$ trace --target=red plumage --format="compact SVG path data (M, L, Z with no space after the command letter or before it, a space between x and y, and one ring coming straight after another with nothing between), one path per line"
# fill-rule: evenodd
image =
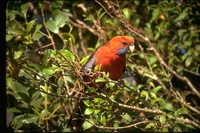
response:
M115 36L108 42L102 46L99 47L90 57L84 69L86 73L89 69L93 69L93 68L98 65L100 66L101 64L100 71L109 72L110 77L109 78L113 80L118 80L123 73L126 65L126 57L125 55L129 50L132 51L134 47L134 40L131 38L124 36Z

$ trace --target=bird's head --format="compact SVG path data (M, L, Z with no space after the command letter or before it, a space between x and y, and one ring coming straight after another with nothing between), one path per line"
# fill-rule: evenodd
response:
M113 37L110 41L114 43L111 43L115 45L116 46L111 46L116 50L116 54L120 56L125 56L129 51L132 52L133 52L135 47L134 44L135 43L134 39L131 38L126 36L115 36L117 37Z

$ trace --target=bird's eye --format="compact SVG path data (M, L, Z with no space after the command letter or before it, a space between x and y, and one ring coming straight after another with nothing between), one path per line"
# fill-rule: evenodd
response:
M124 41L121 43L124 45L128 44Z

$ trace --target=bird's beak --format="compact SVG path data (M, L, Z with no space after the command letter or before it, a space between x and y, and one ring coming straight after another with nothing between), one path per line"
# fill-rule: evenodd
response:
M132 44L129 46L129 50L132 52L133 52L135 48L134 44Z

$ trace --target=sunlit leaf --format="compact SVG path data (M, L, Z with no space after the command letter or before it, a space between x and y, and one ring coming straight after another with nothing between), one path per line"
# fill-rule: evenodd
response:
M90 107L90 103L89 100L83 100L83 103L88 107Z
M14 54L14 59L18 59L22 56L23 52L24 51L15 51Z
M106 124L106 117L103 115L101 115L100 122L104 124L105 122Z
M164 105L165 109L166 109L170 111L174 111L173 105L171 103L167 103Z
M93 125L90 123L86 121L84 121L83 126L84 131L85 130L91 128Z
M122 10L124 14L126 19L129 19L130 17L130 15L129 8L125 8Z
M193 58L194 57L190 56L188 57L187 57L185 62L185 66L188 67L190 66L193 60Z
M38 41L41 37L45 36L44 35L38 32L36 34L35 32L32 36L32 39L36 41Z
M18 35L22 35L26 34L22 31L17 29L15 29L11 31L11 34L16 35L20 36Z
M94 109L90 108L86 108L86 110L84 112L85 115L89 115L93 113L94 111Z
M37 32L42 28L42 24L37 24L34 32L36 33Z
M21 7L21 12L26 19L26 15L29 7L28 3L25 4L21 5L20 9Z
M157 57L155 56L151 56L153 57L149 57L149 60L151 65L157 62Z
M10 41L13 37L13 35L11 35L7 34L6 37L6 41Z
M126 113L126 115L125 113L122 117L128 121L129 122L133 121L132 120L131 116L130 115Z
M151 97L155 99L156 98L157 98L156 94L152 92L150 92Z
M145 97L145 100L148 100L149 98L148 92L143 90L142 89L141 95L140 93L141 97Z
M69 12L60 12L55 18L55 23L58 28L60 28L64 26L68 20L68 16Z
M35 25L35 20L33 20L29 22L26 28L26 33L28 34L33 27L34 23Z
M54 22L52 18L50 18L46 23L47 28L51 31L55 33L59 33L59 29L55 22L55 20Z
M160 118L160 122L163 126L166 122L166 116L165 115L161 115Z
M147 129L151 128L155 126L155 123L151 122L152 123L148 123L145 127L145 129Z
M75 60L75 55L71 52L67 50L60 50L59 52L68 60Z
M96 83L101 82L107 82L107 80L101 77L100 77L96 79L95 80Z

